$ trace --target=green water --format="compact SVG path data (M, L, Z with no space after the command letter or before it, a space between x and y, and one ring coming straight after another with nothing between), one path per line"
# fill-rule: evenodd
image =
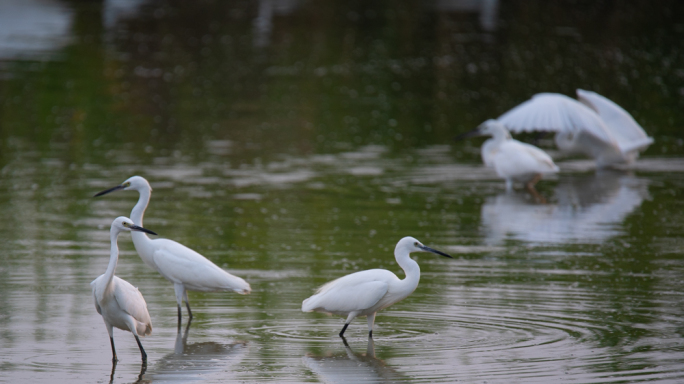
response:
M89 282L105 271L109 256L109 225L116 216L128 215L138 196L130 191L95 198L91 195L137 174L147 178L154 189L144 226L194 249L251 284L253 294L189 293L195 319L177 335L175 298L171 284L141 262L127 234L120 236L121 255L116 274L139 288L147 302L155 331L142 341L150 360L141 382L424 382L521 383L678 382L684 379L683 212L684 8L677 2L642 3L502 2L494 10L468 8L467 2L199 2L131 2L129 9L116 2L28 2L0 13L0 37L10 34L14 14L36 33L48 28L49 49L26 43L23 49L0 48L0 216L0 382L110 382L136 382L140 374L139 351L130 333L114 331L120 362L113 373L107 332L93 305ZM575 88L592 89L626 108L655 140L631 172L596 171L590 159L559 158L560 173L536 185L548 204L539 204L524 190L506 194L503 181L481 165L478 140L455 142L451 139L540 92L574 93ZM373 345L367 343L365 319L356 319L347 330L348 348L337 336L344 319L300 311L302 301L324 282L357 270L383 267L404 277L391 254L397 241L407 234L456 257L450 260L429 254L413 254L421 267L421 283L410 297L378 314Z

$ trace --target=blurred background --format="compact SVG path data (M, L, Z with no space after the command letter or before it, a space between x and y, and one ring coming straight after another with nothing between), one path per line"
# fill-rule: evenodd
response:
M472 129L486 119L496 117L538 92L557 92L572 96L576 88L595 90L628 110L657 142L647 154L680 154L684 82L682 5L676 1L664 1L654 5L647 1L539 1L453 0L382 2L275 0L217 2L119 0L99 1L3 0L0 4L1 140L4 165L19 141L43 150L63 146L70 162L83 163L98 158L125 143L136 147L134 158L141 162L154 151L191 150L207 140L232 140L243 161L280 153L301 154L328 152L341 145L381 144L392 150L441 143L449 145L454 134Z

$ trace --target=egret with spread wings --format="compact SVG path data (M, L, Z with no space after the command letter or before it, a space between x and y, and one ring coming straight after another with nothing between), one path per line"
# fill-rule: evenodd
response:
M517 106L500 116L497 120L512 132L549 131L556 132L555 139L557 145L562 151L570 153L581 153L594 158L598 167L621 167L628 166L636 160L640 153L654 142L628 112L607 98L594 92L578 89L577 94L579 101L558 93L542 93L534 95L531 99Z

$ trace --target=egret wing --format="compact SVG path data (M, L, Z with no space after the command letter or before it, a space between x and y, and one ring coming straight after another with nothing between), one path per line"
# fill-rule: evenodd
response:
M151 323L151 319L146 304L145 300L137 288L126 281L115 276L113 277L114 293L114 297L120 308L130 315L145 326L144 332L142 332L142 335L150 334L152 330Z
M510 131L515 132L548 131L576 133L580 131L585 131L608 143L615 143L604 123L595 111L583 104L565 95L554 93L541 93L533 96L533 98L513 108L500 116L497 120L506 126Z
M580 102L592 109L599 115L608 130L617 143L620 150L624 153L634 150L643 150L653 143L653 139L647 135L643 129L628 112L614 102L603 96L591 91L577 89L577 95Z
M101 277L98 277L90 283L92 290L95 305L97 313L101 315L102 313L101 308L98 302L97 282L97 280Z
M100 315L102 314L101 310L102 310L99 303L103 301L108 290L114 289L113 285L107 285L107 281L105 279L105 274L99 276L94 280L90 283L95 301L96 309ZM116 279L116 276L112 277Z
M495 167L498 172L503 175L510 175L515 176L519 175L558 172L558 168L554 163L550 156L542 150L534 146L514 140L510 140L501 145L499 150L495 156Z
M232 290L238 293L245 294L250 293L251 288L247 282L241 278L228 273L200 254L178 243L164 239L154 241L166 240L166 244L160 244L164 247L158 247L153 254L153 258L159 272L166 278L175 283L182 283L186 288L197 291L209 291Z
M384 272L391 273L383 270L367 270L342 277L327 284L320 288L318 293L304 301L302 307L302 311L310 311L314 310L335 313L347 313L355 311L361 311L372 307L379 302L382 297L388 292L389 284L384 277ZM392 274L393 279L397 278Z
M522 151L526 153L529 157L533 158L536 163L539 164L540 169L544 170L546 172L557 172L559 169L553 161L550 155L543 150L537 147L530 144L525 143L516 141L516 144L520 146Z

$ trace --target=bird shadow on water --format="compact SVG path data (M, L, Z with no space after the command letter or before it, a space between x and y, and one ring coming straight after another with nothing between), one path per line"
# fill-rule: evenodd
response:
M239 342L228 344L213 342L188 343L188 338L191 321L188 322L183 333L179 328L176 339L173 352L166 355L160 359L150 368L150 372L142 371L136 383L175 382L189 382L202 379L208 373L224 369L229 365L233 365L239 363L247 352L247 342Z
M368 342L365 354L353 352L346 339L342 337L345 349L344 352L325 353L324 355L317 355L310 353L306 354L303 358L303 363L322 380L327 383L382 383L405 382L408 378L387 365L384 361L375 357L375 347L373 338L368 338Z

